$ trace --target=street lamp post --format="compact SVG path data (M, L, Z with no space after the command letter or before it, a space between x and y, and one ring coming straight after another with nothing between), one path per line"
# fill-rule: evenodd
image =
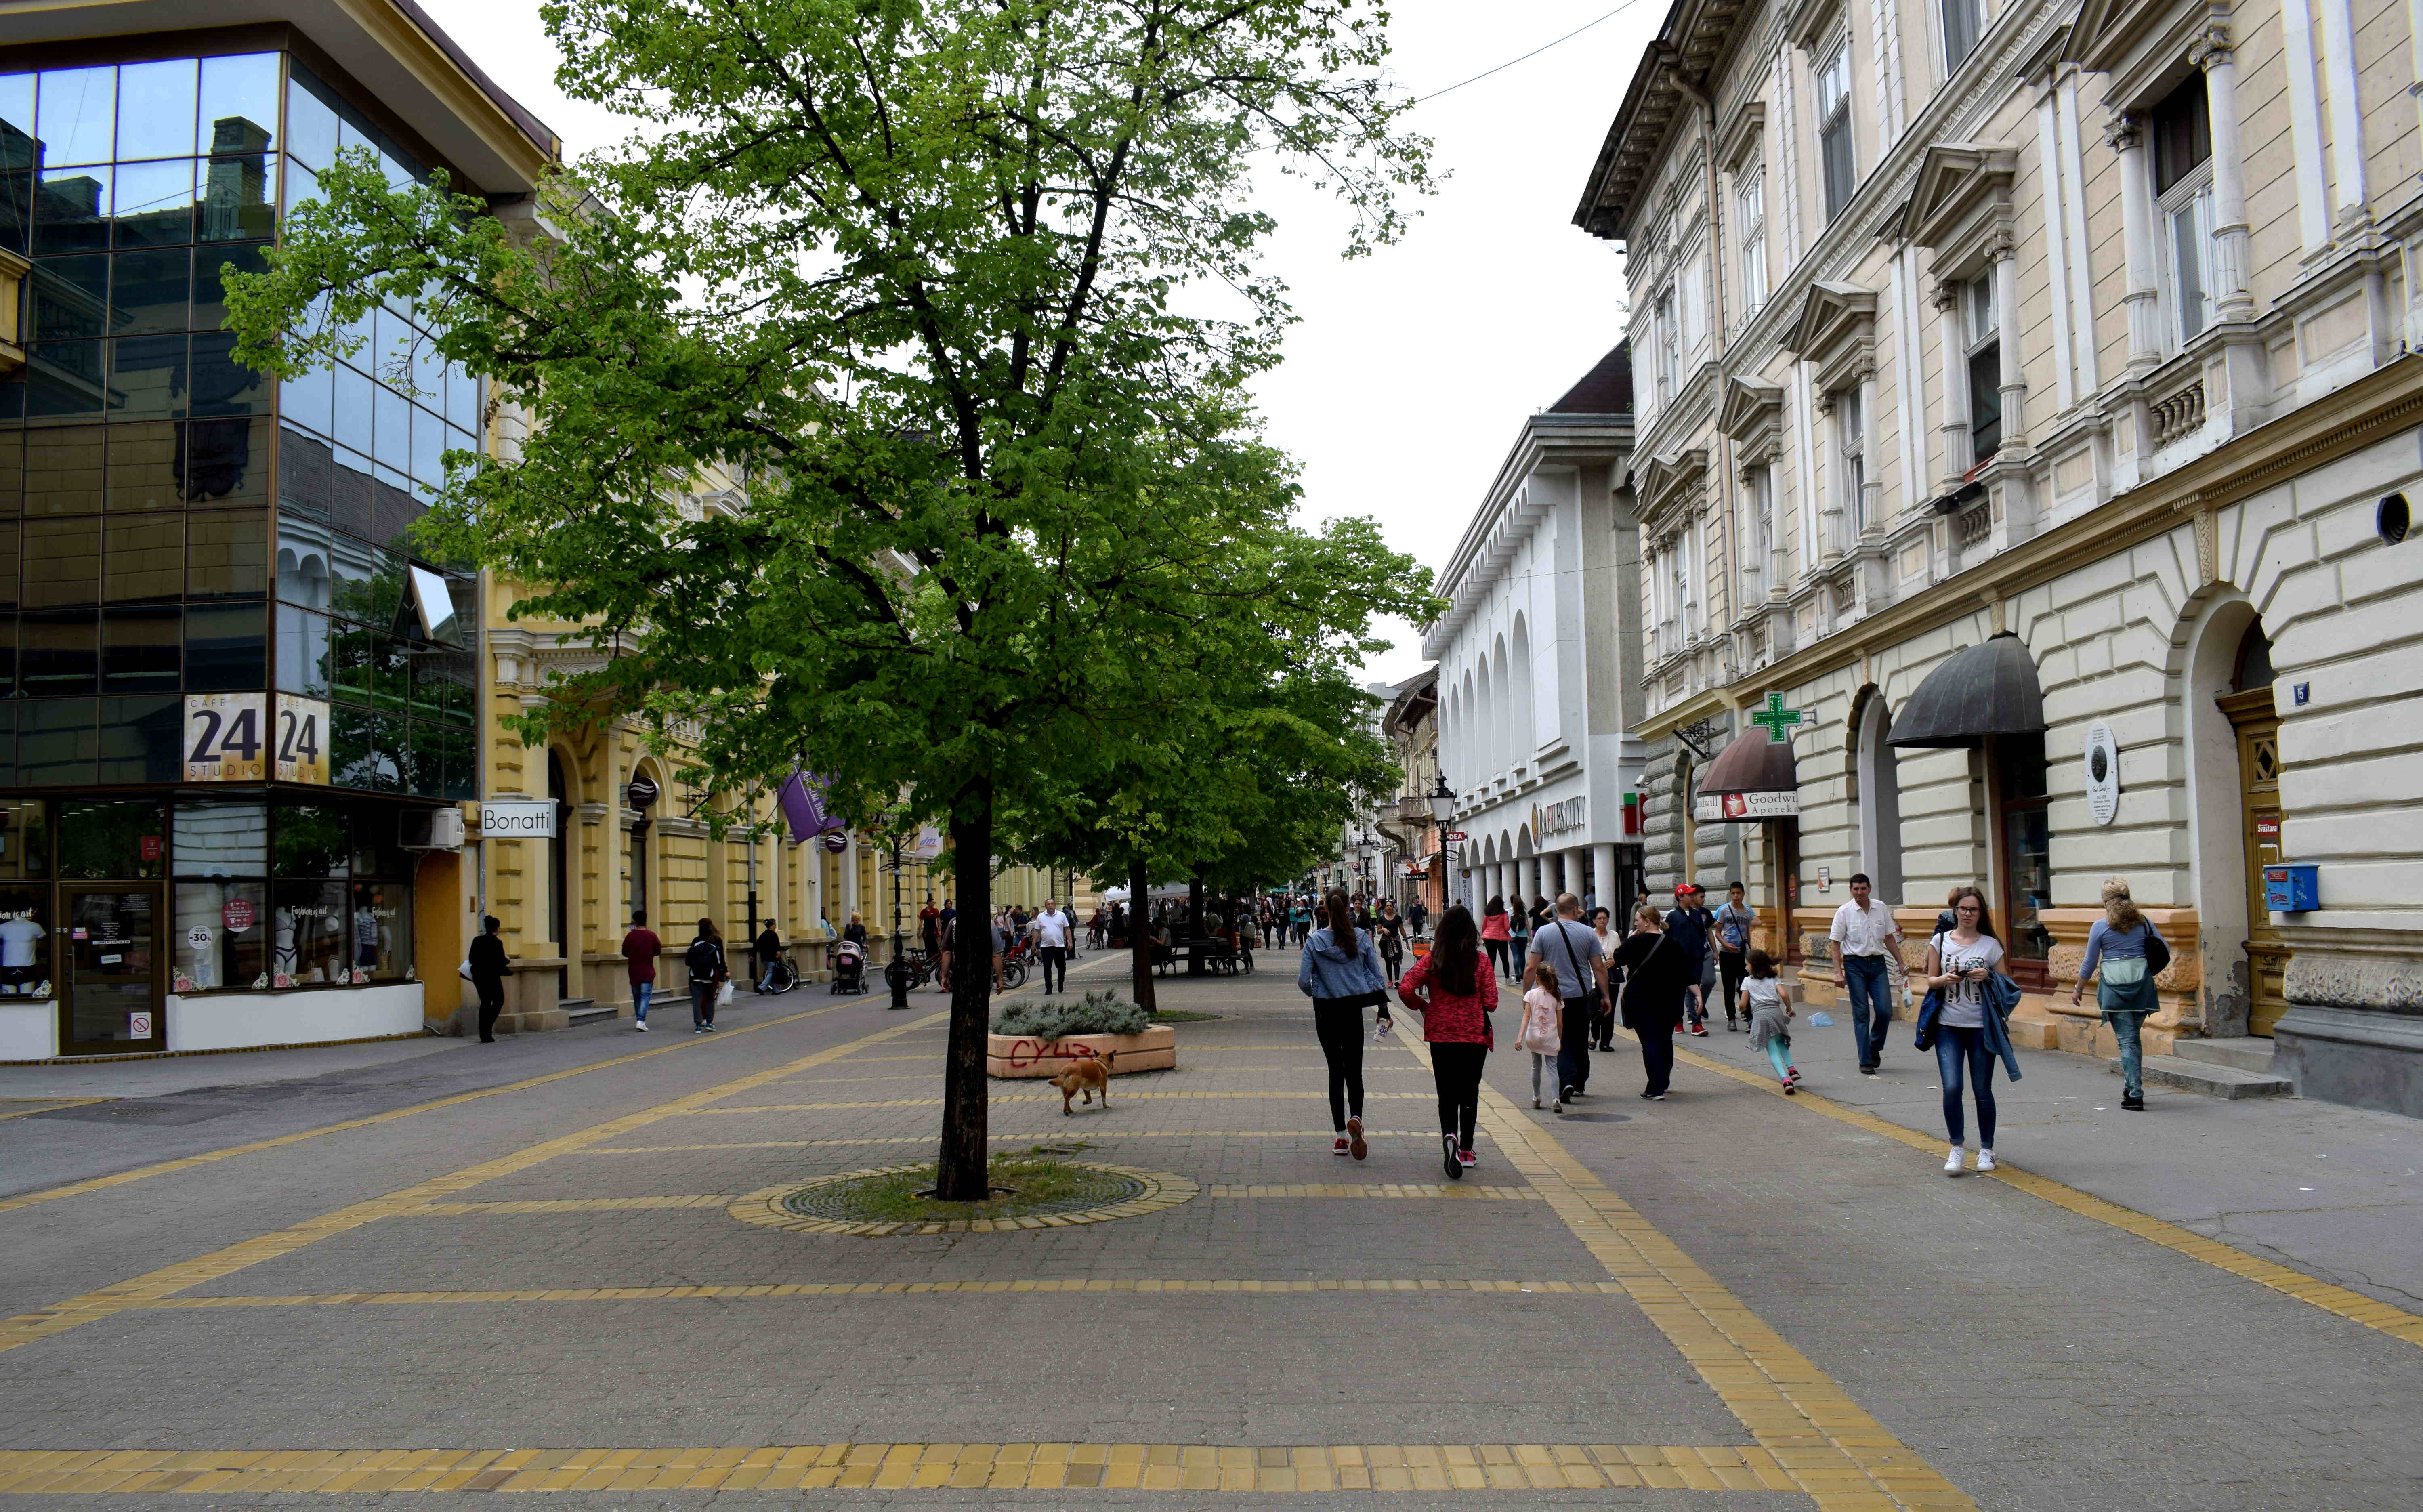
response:
M1458 797L1447 783L1442 770L1437 773L1434 789L1427 796L1433 818L1441 832L1441 851L1443 873L1455 871L1461 852L1445 840L1446 827L1452 818Z

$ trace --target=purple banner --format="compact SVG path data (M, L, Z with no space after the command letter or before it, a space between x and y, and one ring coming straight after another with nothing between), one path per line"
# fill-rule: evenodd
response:
M788 823L793 842L801 843L826 833L847 827L825 812L822 802L824 784L822 780L810 778L804 772L795 772L782 786L778 793L778 806Z

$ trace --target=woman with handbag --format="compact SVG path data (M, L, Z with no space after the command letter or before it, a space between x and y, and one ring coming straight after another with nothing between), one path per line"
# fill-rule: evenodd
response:
M1313 1002L1316 1031L1327 1063L1329 1101L1336 1136L1332 1153L1362 1160L1369 1152L1363 1130L1362 1012L1367 1008L1377 1007L1377 1023L1384 1030L1390 1026L1386 978L1376 948L1369 935L1352 927L1353 915L1345 890L1337 888L1323 899L1326 918L1337 924L1314 931L1306 942L1300 961L1298 986Z
M1478 1162L1473 1148L1481 1080L1494 1039L1490 1014L1497 1005L1497 981L1467 909L1453 904L1439 916L1433 948L1407 971L1400 989L1405 1002L1422 1013L1423 1037L1430 1049L1439 1102L1445 1172L1453 1181Z
M1624 939L1609 964L1624 972L1619 1010L1624 1026L1634 1031L1640 1044L1647 1082L1640 1096L1651 1101L1664 1101L1670 1089L1673 1058L1672 1033L1683 1021L1687 992L1696 984L1697 973L1687 953L1669 937L1665 920L1655 904L1643 902L1636 909L1633 932Z
M1956 925L1929 940L1926 986L1942 994L1940 1006L1922 1011L1921 1030L1930 1033L1938 1062L1949 1146L1944 1173L1956 1176L1963 1170L1964 1110L1963 1077L1972 1084L1979 1139L1976 1168L1981 1173L1993 1170L1997 1110L1991 1084L1999 1034L1989 1032L1988 1018L2000 1030L2000 994L1988 990L1988 979L2009 979L2003 947L1992 929L1988 906L1980 889L1965 886L1956 890L1950 903Z
M2113 1027L2117 1042L2124 1087L2121 1107L2130 1111L2145 1111L2142 1079L2142 1025L2146 1016L2160 1008L2155 978L2168 965L2170 953L2166 944L2133 902L2128 881L2114 876L2101 885L2101 900L2107 915L2091 929L2072 1003L2081 1002L2086 981L2100 970L2098 985L2098 1006L2105 1023Z
M697 922L697 934L685 951L685 963L689 975L689 985L693 1005L693 1033L715 1033L714 1018L721 990L729 978L721 935L712 920L702 916Z

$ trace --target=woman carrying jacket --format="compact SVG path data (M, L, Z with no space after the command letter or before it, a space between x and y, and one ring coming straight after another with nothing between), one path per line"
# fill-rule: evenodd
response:
M1480 1084L1494 1040L1490 1013L1497 1004L1497 980L1468 910L1454 904L1440 915L1432 950L1406 973L1399 989L1404 1001L1423 1014L1423 1038L1430 1046L1440 1110L1445 1173L1453 1181L1477 1163L1473 1149Z
M1673 1059L1672 1034L1683 1021L1687 995L1697 983L1698 972L1687 952L1668 936L1664 918L1654 904L1644 903L1636 908L1633 930L1610 961L1610 977L1620 968L1624 978L1619 1004L1622 1021L1639 1038L1647 1079L1641 1097L1663 1102L1670 1089Z
M1949 1144L1944 1170L1950 1177L1962 1173L1964 1134L1963 1082L1971 1084L1976 1110L1979 1140L1976 1170L1993 1171L1997 1108L1990 1083L1998 1047L2008 1057L2007 1039L2002 1035L2001 1014L1987 985L1990 977L2009 981L2004 950L1993 930L1988 907L1980 889L1964 885L1953 894L1954 929L1935 935L1930 942L1925 988L1943 993L1939 1007L1930 1013L1923 1009L1918 1033L1930 1038L1938 1061ZM2015 1061L2009 1067L2017 1080Z
M2161 936L2133 902L2127 880L2115 877L2103 883L2100 895L2107 915L2092 927L2073 995L2073 1005L2081 1002L2085 983L2102 968L2098 984L2098 1007L2105 1022L2114 1028L2119 1050L2124 1090L2121 1107L2130 1111L2145 1111L2142 1079L2142 1025L2147 1014L2160 1009L2153 973L2148 970L2148 944Z
M1494 895L1486 901L1479 926L1479 935L1493 965L1501 974L1508 970L1508 943L1511 926L1507 904L1502 896Z
M1329 1102L1336 1134L1332 1153L1362 1160L1369 1152L1363 1130L1362 1011L1367 1006L1378 1007L1377 1023L1384 1027L1391 1024L1387 1007L1387 982L1379 954L1370 936L1345 923L1353 917L1344 890L1331 891L1323 899L1327 918L1342 923L1314 931L1305 944L1299 968L1298 988L1313 999L1316 1031L1327 1063Z

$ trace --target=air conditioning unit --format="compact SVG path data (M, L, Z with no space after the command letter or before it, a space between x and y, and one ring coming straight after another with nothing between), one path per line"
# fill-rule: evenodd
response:
M466 836L464 815L458 806L436 809L404 811L399 819L399 843L404 849L425 851L453 851L462 849Z

